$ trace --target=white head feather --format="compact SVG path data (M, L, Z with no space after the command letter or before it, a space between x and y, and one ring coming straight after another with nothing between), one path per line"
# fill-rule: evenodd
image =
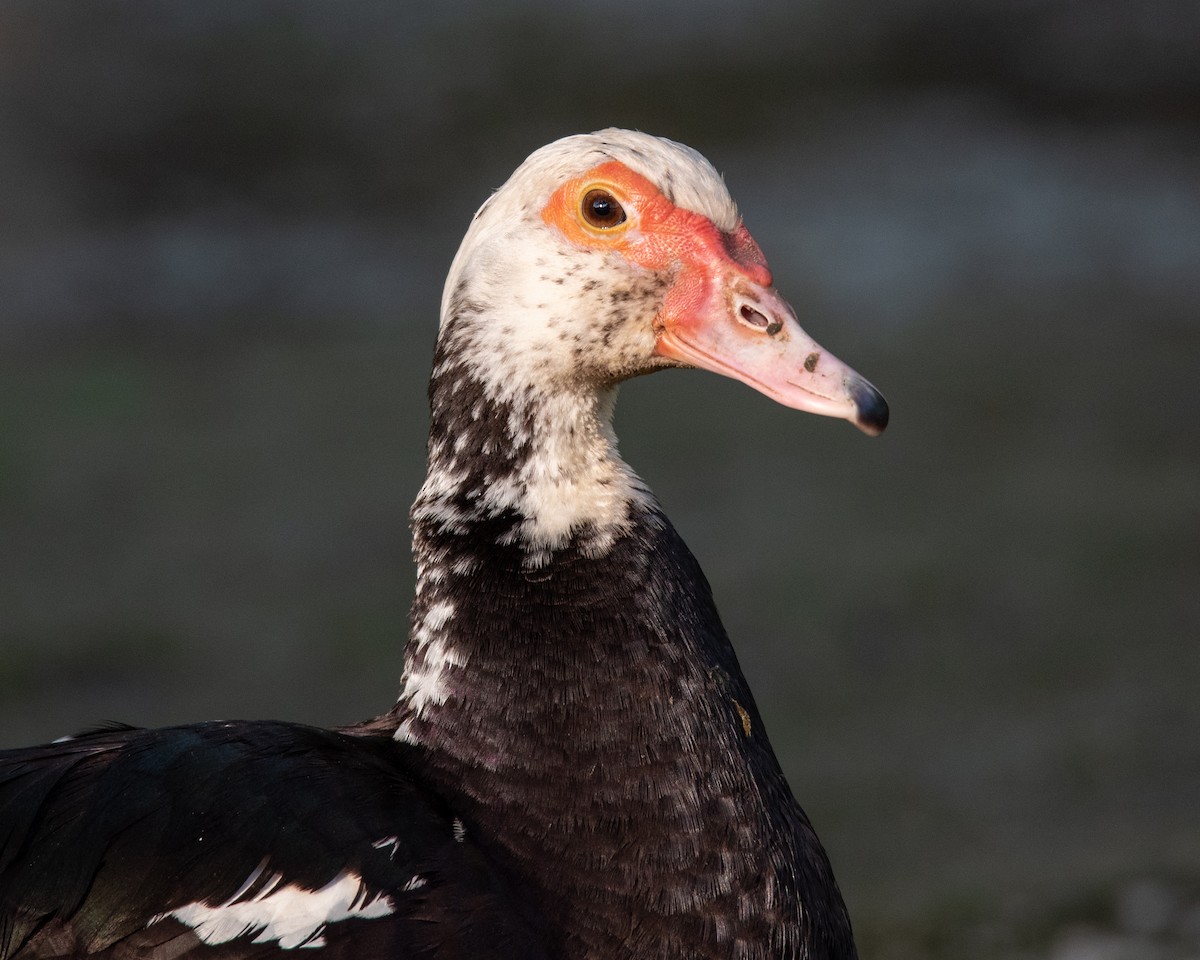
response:
M677 206L709 218L722 232L734 231L741 218L721 175L701 153L684 144L636 131L610 128L592 133L568 136L542 147L530 155L512 175L477 211L450 269L442 297L441 314L444 323L450 296L460 281L464 265L490 233L507 230L516 220L538 221L538 213L558 186L609 160L618 160L659 187L665 196Z

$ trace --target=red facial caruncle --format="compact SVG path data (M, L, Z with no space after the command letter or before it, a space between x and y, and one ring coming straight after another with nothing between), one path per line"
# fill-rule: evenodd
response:
M673 204L650 180L615 159L599 165L557 188L541 211L542 218L578 247L615 252L641 268L673 277L654 321L655 353L682 364L704 368L744 382L789 407L850 420L867 433L878 434L887 425L887 403L867 381L816 344L801 328L791 307L772 286L772 276L760 248L740 221L725 231L705 215Z

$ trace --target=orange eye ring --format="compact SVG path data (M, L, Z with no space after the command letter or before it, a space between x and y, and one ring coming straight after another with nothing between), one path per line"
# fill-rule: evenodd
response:
M611 191L602 187L592 187L585 192L580 203L580 215L586 225L594 229L604 231L611 230L625 223L627 218L624 208Z

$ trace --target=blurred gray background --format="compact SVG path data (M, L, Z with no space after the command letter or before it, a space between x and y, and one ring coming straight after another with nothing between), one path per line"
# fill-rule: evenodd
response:
M423 475L426 379L443 276L473 210L533 148L560 136L616 124L688 141L717 164L809 333L881 387L893 406L892 429L871 441L844 424L796 414L711 374L673 372L627 385L617 414L623 452L659 495L706 568L794 789L828 844L867 957L1200 957L1200 151L1200 6L1192 0L964 0L565 3L560 0L409 2L6 0L0 6L0 746L49 739L107 718L151 725L233 716L347 723L387 708L397 687L412 581L406 511Z

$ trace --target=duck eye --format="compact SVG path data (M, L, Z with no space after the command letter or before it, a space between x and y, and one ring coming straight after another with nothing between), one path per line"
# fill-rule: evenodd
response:
M617 226L626 220L626 215L622 206L610 192L602 189L592 189L586 193L582 200L581 211L583 218L590 226L600 229L608 229Z

